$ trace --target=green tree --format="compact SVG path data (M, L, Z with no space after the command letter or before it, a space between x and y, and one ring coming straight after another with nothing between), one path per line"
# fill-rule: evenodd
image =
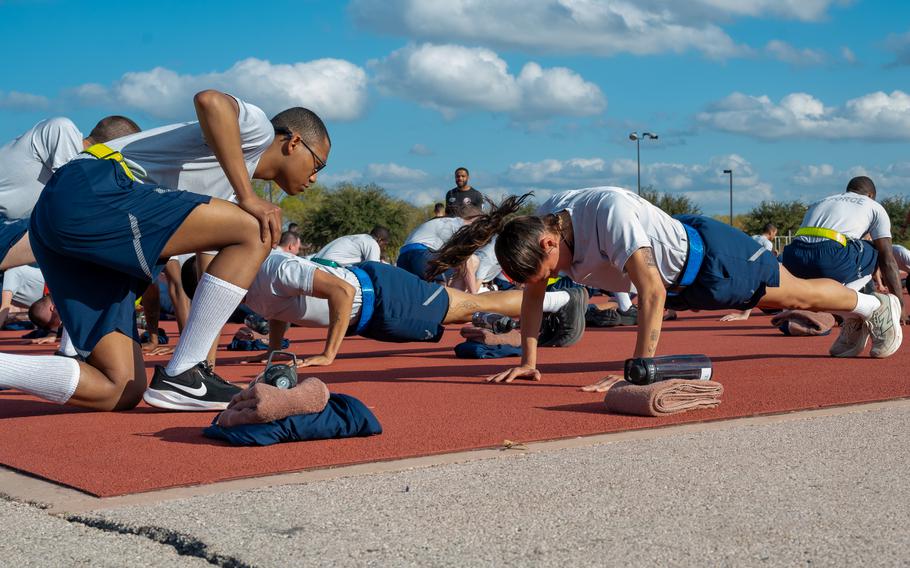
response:
M910 198L903 196L893 196L882 200L881 204L888 214L891 224L892 240L896 243L906 244L910 237L910 231L907 226L907 218L910 211Z
M800 201L779 202L775 201L763 201L743 217L743 230L749 234L755 234L760 233L765 224L769 222L774 224L778 229L778 234L783 236L792 231L794 233L798 230L807 209L807 205Z
M650 185L642 189L641 196L670 215L687 214L700 214L701 210L690 198L684 195L676 195L668 193L661 193L657 191Z

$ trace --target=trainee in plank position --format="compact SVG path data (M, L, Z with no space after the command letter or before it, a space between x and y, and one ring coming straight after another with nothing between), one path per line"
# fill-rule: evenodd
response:
M548 278L564 273L580 284L622 292L634 285L639 297L638 332L633 357L647 357L656 354L665 306L675 309L747 309L755 306L837 312L868 321L873 342L872 357L888 357L901 346L900 303L895 295L858 293L831 279L798 279L778 263L777 259L743 232L704 216L686 215L672 217L635 194L615 186L558 192L539 207L536 216L523 216L506 221L506 216L516 211L528 196L508 198L490 213L458 231L432 261L431 275L461 264L466 257L497 233L496 253L505 273L515 281L525 283L521 327L523 352L521 365L489 377L488 381L539 380L541 375L537 368L537 331L541 318L542 300ZM835 355L845 347L841 336L830 351Z
M358 335L386 342L438 342L443 334L445 324L470 322L473 312L490 311L517 317L521 310L522 293L518 291L498 292L473 295L423 280L403 269L376 262L366 262L343 267L329 267L276 249L263 263L247 293L246 305L270 321L270 350L279 349L289 323L304 326L329 328L324 351L320 354L303 359L302 365L328 365L333 362L346 335ZM559 313L553 340L561 344L572 344L583 334L587 295L584 289L576 288L568 291L549 292L543 297L542 311Z

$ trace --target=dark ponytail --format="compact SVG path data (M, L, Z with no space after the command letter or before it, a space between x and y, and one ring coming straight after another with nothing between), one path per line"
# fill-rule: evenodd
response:
M474 222L460 228L434 256L428 267L426 277L430 280L450 269L455 269L461 266L471 255L490 241L494 235L499 234L506 222L507 217L518 211L525 202L532 196L533 191L520 196L508 196L496 207L491 200L487 199L491 206L490 213L476 216Z

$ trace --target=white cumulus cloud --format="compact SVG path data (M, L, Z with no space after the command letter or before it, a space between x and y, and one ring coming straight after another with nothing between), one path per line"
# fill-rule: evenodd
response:
M817 21L823 19L832 5L843 4L844 0L610 0L453 0L433 2L422 0L355 0L348 6L351 17L362 28L422 41L470 43L517 51L548 53L580 53L604 56L626 53L641 55L695 51L708 57L721 59L749 54L752 50L736 42L719 26L733 18L779 18L803 21Z
M808 66L824 64L827 61L827 57L825 53L818 50L806 48L800 49L793 46L786 42L779 40L772 40L767 43L764 50L767 55L776 60L796 66Z
M556 116L588 116L600 113L606 108L606 98L598 86L585 80L572 70L560 67L544 68L533 62L527 63L517 77L509 72L507 63L491 50L453 45L408 45L384 58L370 62L377 83L382 93L415 101L423 106L440 111L445 116L451 118L459 111L478 110L507 113L518 119L542 120Z
M722 100L710 105L707 110L696 115L697 122L706 127L768 139L799 137L826 139L876 139L905 140L910 139L910 95L898 89L889 94L879 91L846 101L842 106L826 106L822 101L807 93L791 93L776 103L766 96L752 96L739 93L734 93Z
M48 98L41 95L38 95L16 91L0 91L0 108L4 109L19 110L42 110L50 107L50 102Z
M260 106L270 115L293 106L304 106L316 112L325 119L342 121L355 119L363 113L367 99L367 76L363 69L345 60L333 59L321 59L290 64L275 64L255 58L247 58L236 63L226 71L197 74L182 74L159 66L151 70L126 73L112 85L85 84L70 90L68 95L79 103L101 106L112 103L120 104L143 111L152 116L168 120L193 118L192 96L198 91L211 88L228 92Z
M905 195L910 186L910 161L897 162L883 166L871 166L855 165L841 169L829 164L808 164L800 166L789 180L797 185L808 188L824 189L829 194L843 191L851 178L858 176L867 176L871 178L879 191L879 199L889 197L887 193Z

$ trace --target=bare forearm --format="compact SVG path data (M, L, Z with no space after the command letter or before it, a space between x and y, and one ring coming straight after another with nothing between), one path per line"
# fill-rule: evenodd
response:
M888 259L880 266L882 275L886 285L892 294L896 295L903 306L903 292L898 269L895 261L893 257Z
M543 298L545 291L545 283L544 285L525 289L522 299L521 314L522 360L522 367L536 368L537 350L537 345L542 317Z
M347 289L340 289L329 298L329 325L328 334L323 355L333 360L337 354L344 339L351 322L350 316L353 304L353 293L348 293Z
M655 356L662 326L665 297L663 290L639 296L638 329L634 357L648 357Z
M277 351L282 350L283 345L283 341L288 325L286 322L279 320L269 320L269 351Z

